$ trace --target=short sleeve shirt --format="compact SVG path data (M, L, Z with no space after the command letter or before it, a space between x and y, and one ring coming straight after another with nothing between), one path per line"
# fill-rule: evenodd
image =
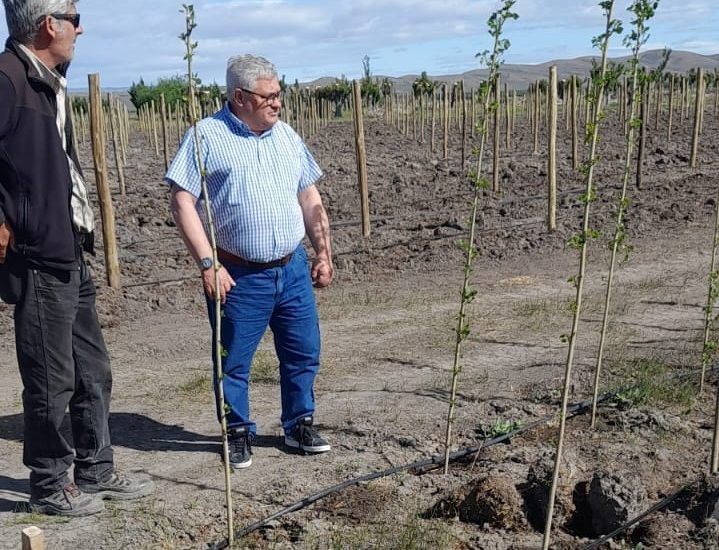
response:
M213 115L198 122L198 137L192 128L187 132L165 177L168 183L176 185L199 198L196 207L207 231L207 219L201 186L201 180L196 144L199 139L200 157L205 168L208 191L218 247L253 262L269 262L289 254L299 245L306 232L297 194L313 185L321 177L322 172L303 141L290 126L280 120L259 136L252 132L247 125L233 114L226 103L224 108Z

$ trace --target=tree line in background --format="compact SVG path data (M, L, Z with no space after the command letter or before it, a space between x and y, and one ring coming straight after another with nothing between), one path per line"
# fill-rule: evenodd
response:
M160 102L160 96L163 95L167 104L185 103L187 99L187 77L184 75L178 75L159 79L156 85L147 85L141 77L138 83L133 82L128 91L132 104L138 109L153 102L158 106ZM196 78L197 84L196 89L201 100L210 103L214 103L216 99L222 100L223 95L220 86L215 82L209 85L202 85L200 81Z
M186 75L177 75L159 79L156 84L147 84L141 77L138 83L133 82L128 91L131 103L138 110L144 106L159 105L162 94L168 105L184 104L187 100L186 90L187 84ZM313 88L301 87L297 80L291 85L287 85L284 74L279 84L283 93L295 97L302 97L310 94L319 100L326 100L332 104L335 118L339 118L351 107L352 83L344 74L331 83ZM393 92L393 84L388 77L379 78L372 76L369 55L362 59L363 75L360 81L361 96L365 107L373 108L386 102ZM665 71L671 53L671 49L665 49L659 66L651 71L644 67L639 68L639 76L642 81L654 83L668 83L672 75ZM421 101L425 98L430 97L441 88L442 83L429 77L426 71L422 72L412 83L412 95ZM227 97L217 83L202 85L196 76L198 96L203 107L215 105ZM614 86L609 87L610 91L615 92L621 78L629 69L624 64L609 62L607 70L614 78L610 79ZM88 113L87 97L78 96L73 98L73 106L79 112ZM558 85L558 97L563 100L569 92L570 81L559 80ZM547 91L548 83L547 79L541 79L529 86L529 90L537 88L543 93ZM704 77L707 88L715 85L717 74L706 70ZM690 69L686 76L690 85L694 85L697 77L697 69ZM595 61L586 81L590 81L598 68ZM456 83L449 85L453 92L451 96L454 100Z

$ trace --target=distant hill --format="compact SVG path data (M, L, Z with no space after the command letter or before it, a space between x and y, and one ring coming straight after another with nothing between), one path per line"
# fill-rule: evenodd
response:
M589 76L593 60L600 61L600 57L585 56L572 59L554 60L539 64L506 64L502 66L502 80L507 83L511 89L526 89L529 84L541 79L547 79L550 66L557 65L558 77L563 80L573 74L582 77ZM708 56L685 51L672 51L666 70L670 72L685 73L691 69L700 67L707 71L719 70L719 54ZM478 87L487 77L487 69L476 69L461 74L441 75L428 75L431 80L450 83L463 80L467 89ZM412 82L420 76L417 74L411 74L398 77L388 77L395 91L402 93L411 91ZM650 69L657 68L662 58L663 50L650 50L640 54L640 64ZM324 77L300 85L313 87L330 84L337 79L331 77ZM610 59L616 63L625 63L631 56L626 56ZM385 76L373 75L381 80Z
M555 60L539 64L506 64L502 66L502 81L507 82L510 88L521 90L527 89L528 85L540 79L547 79L550 66L557 65L559 79L566 79L572 74L584 77L589 75L593 59L599 62L599 57L585 56L572 59ZM672 51L667 67L667 72L686 73L691 69L701 67L706 71L719 70L719 54L706 56L686 51ZM464 80L466 89L477 88L487 77L487 69L476 69L461 74L441 75L428 75L430 79L451 84L459 80ZM412 82L421 75L409 74L399 77L388 77L395 92L405 93L411 91ZM650 69L657 68L662 58L663 50L650 50L640 54L641 65ZM121 88L102 89L104 93L111 92L122 100L130 109L134 110L127 93L127 89ZM315 87L328 85L336 81L337 77L323 77L312 81L300 83L301 87ZM625 63L631 56L610 59L616 63ZM73 95L87 95L87 89L69 91ZM373 78L382 80L385 76L373 74Z

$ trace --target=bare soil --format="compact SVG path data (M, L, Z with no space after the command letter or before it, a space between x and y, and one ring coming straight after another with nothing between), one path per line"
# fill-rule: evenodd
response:
M319 185L332 222L337 278L330 288L317 292L323 330L323 360L316 386L318 427L332 444L332 452L315 457L290 453L282 446L276 364L269 334L255 357L251 399L259 430L251 468L231 476L238 529L336 483L442 453L463 261L456 241L466 237L472 189L459 162L460 132L452 131L449 159L442 159L440 138L431 151L427 128L424 143L385 124L377 117L366 122L372 234L362 239L351 122L332 122L306 141L327 174ZM117 291L106 287L102 251L91 261L98 288L97 304L113 364L114 388L111 424L118 468L154 478L158 491L140 502L108 503L106 512L90 518L65 520L28 514L24 506L29 489L22 457L22 390L14 354L11 307L0 304L0 374L0 548L18 548L22 527L38 524L52 549L202 548L225 537L224 484L210 383L210 334L197 271L183 245L169 213L163 162L143 135L133 131L126 172L128 195L114 194L123 288ZM601 406L596 430L590 430L586 414L570 420L555 519L555 548L578 548L707 471L713 421L714 377L703 397L696 396L715 207L719 191L718 120L707 111L697 169L688 168L690 120L675 121L676 131L668 144L664 115L656 131L651 120L642 189L632 186L627 228L634 251L617 272L604 365L603 390L641 382L643 393L627 392ZM453 449L473 447L509 426L525 425L557 410L567 349L560 336L570 331L573 289L566 280L577 272L578 256L564 243L581 228L582 177L571 168L569 135L560 121L558 230L546 230L546 138L536 155L526 121L520 116L511 149L501 155L501 192L483 192L472 287L479 292L470 310L472 331L463 351ZM449 476L436 471L404 472L343 490L271 523L240 540L237 547L312 548L535 548L540 545L557 425L551 422L452 464ZM592 226L603 233L590 244L589 269L572 386L572 401L586 400L591 390L608 264L608 248L621 178L624 145L614 114L605 123L596 175L598 199L592 205ZM717 548L717 524L709 519L717 493L710 479L689 489L667 510L656 513L613 545L617 548ZM93 181L89 144L80 143L85 173Z

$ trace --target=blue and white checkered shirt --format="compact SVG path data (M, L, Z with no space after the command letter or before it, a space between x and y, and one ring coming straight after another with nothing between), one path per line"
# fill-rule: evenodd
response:
M267 262L278 259L294 251L306 234L298 194L313 185L323 173L304 143L290 126L281 121L276 122L271 129L258 136L251 131L247 125L233 114L226 103L222 110L198 122L201 153L207 176L207 182L218 247L252 262ZM201 178L197 163L194 129L189 129L165 177L168 183L177 185L199 199L195 207L207 231L204 202L201 198Z

